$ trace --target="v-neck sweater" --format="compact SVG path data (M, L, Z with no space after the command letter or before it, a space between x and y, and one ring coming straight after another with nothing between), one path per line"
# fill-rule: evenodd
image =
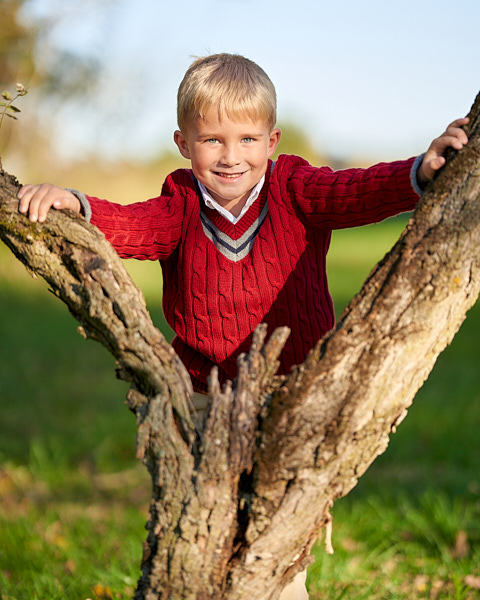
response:
M213 366L218 365L220 383L236 377L238 356L249 349L254 329L263 321L268 327L268 336L276 327L287 326L292 330L280 357L279 374L287 373L293 365L302 363L317 341L335 325L333 302L327 286L326 257L333 229L365 225L414 208L418 200L410 179L414 159L379 164L367 169L349 169L334 171L328 167L312 167L301 157L281 155L275 165L269 164L264 185L257 199L237 223L231 223L216 210L206 207L190 169L180 169L167 176L159 197L128 205L120 205L87 196L92 212L91 222L100 228L122 258L160 260L163 274L163 307L166 320L176 334L172 344L190 373L195 391L206 391L208 377Z

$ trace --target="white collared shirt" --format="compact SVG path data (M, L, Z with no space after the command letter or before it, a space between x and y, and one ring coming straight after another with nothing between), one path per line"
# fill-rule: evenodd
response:
M234 224L241 219L258 197L265 181L265 174L251 191L250 195L248 198L239 215L236 217L229 211L219 204L211 195L203 184L197 180L203 198L205 203L208 208L216 210L229 221Z

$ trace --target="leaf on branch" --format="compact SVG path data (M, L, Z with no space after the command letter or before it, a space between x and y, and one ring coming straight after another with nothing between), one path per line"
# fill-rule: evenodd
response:
M6 100L11 101L13 99L11 93L7 91L3 91L5 92L2 92L2 98L4 98Z
M17 107L13 105L9 105L7 108L7 110L11 110L12 112L19 113L22 111Z
M5 113L7 117L9 117L15 120L18 120L16 116L12 114L8 113Z

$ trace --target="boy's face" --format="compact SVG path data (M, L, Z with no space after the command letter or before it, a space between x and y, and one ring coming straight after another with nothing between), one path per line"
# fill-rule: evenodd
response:
M226 117L219 121L217 110L211 109L207 114L205 119L199 119L191 125L185 133L176 130L174 139L183 157L191 160L192 169L195 176L209 191L214 199L226 209L238 214L245 203L252 189L266 172L268 160L276 150L281 134L279 129L270 130L267 124L261 121L240 123Z

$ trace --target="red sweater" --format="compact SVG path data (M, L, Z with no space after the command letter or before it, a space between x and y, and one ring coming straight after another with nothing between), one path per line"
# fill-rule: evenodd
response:
M218 365L220 380L233 379L237 371L236 360L239 354L249 349L253 331L259 323L266 322L270 334L276 326L288 326L292 332L282 352L279 373L287 373L293 365L302 363L310 349L335 324L334 311L326 276L326 257L332 229L364 225L414 208L418 199L409 179L414 159L377 165L368 169L349 169L335 172L326 167L314 168L301 158L283 155L266 174L266 180L260 195L239 222L232 224L214 210L206 208L190 169L180 169L168 176L159 197L143 202L124 206L89 197L92 213L91 222L99 227L123 258L159 260L163 271L163 306L166 319L176 334L173 345L189 371L196 391L207 390L207 378L213 365Z

